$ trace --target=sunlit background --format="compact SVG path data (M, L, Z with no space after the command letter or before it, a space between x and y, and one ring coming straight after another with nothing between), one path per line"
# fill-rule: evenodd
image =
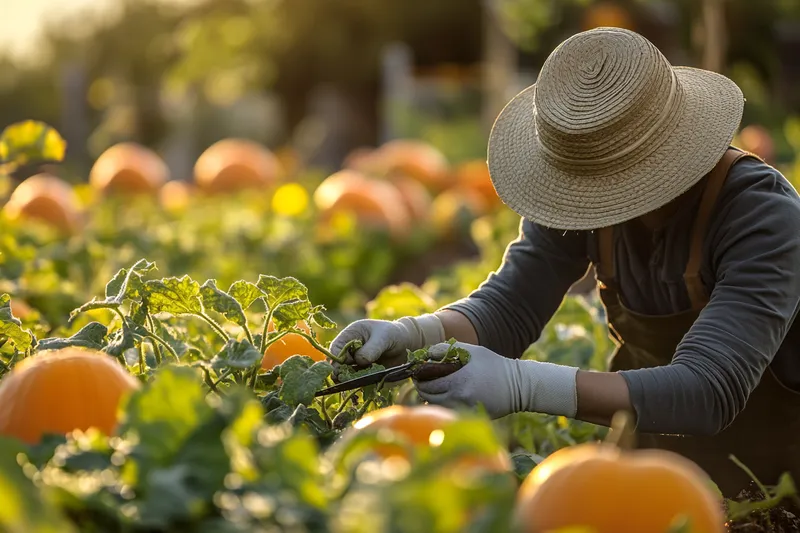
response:
M33 118L55 127L67 141L66 160L57 164L35 162L15 168L9 189L36 174L47 173L73 186L81 213L74 221L84 239L121 246L116 258L90 268L76 291L92 294L107 271L143 256L160 261L170 272L219 277L221 282L267 271L302 278L329 308L358 310L387 283L409 281L425 286L439 300L463 296L499 264L504 247L517 231L518 218L498 201L485 166L487 137L495 116L513 95L535 81L543 61L558 43L578 31L603 25L631 28L651 39L675 65L698 66L725 73L741 86L747 98L744 121L735 143L764 157L797 184L800 174L800 1L791 0L160 0L25 0L2 2L0 9L0 125ZM132 210L108 191L116 187L131 199L135 190L159 197ZM360 235L369 227L383 232L382 241ZM125 141L137 144L132 150L108 150ZM430 275L443 276L431 286Z

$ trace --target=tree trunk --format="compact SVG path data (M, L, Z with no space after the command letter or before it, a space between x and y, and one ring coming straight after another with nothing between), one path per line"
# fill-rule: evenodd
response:
M517 51L515 46L503 32L496 15L497 9L490 5L498 0L484 0L483 5L484 20L483 83L484 91L483 120L484 128L488 133L497 116L512 95L511 93L515 86L515 82L517 62Z
M724 66L727 48L727 34L725 20L724 0L703 0L702 13L703 41L702 68L716 72L722 72Z

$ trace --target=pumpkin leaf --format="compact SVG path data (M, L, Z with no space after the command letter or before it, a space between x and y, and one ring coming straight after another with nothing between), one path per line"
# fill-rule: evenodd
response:
M253 367L256 363L260 362L262 358L262 353L246 340L238 341L232 339L227 342L222 350L214 356L211 362L212 367L218 370L228 367L238 369L245 369Z
M260 298L265 297L265 293L255 284L244 280L240 280L233 283L228 290L227 293L237 301L241 306L244 311L251 307L254 302Z
M17 461L19 456L23 456L26 450L20 442L7 438L0 438L0 497L3 503L0 507L0 530L11 533L21 533L25 532L38 533L70 533L78 531L51 503L44 498L42 493L24 473Z
M310 405L314 398L315 393L323 387L327 378L333 371L332 365L326 361L314 362L309 356L295 355L285 360L280 366L280 376L282 383L279 393L279 398L287 404L294 407L300 404Z
M176 315L188 314L199 315L203 313L203 308L200 296L200 285L187 275L180 278L172 277L157 280L153 280L145 282L145 289L149 310L153 314L164 312Z
M90 322L69 338L49 338L40 340L37 346L38 351L63 349L69 347L80 347L101 350L105 345L108 329L102 324L98 322Z
M18 318L14 317L10 306L11 298L9 294L3 294L0 298L0 336L4 336L14 343L15 347L19 350L24 352L30 349L34 346L36 340L30 330L23 328L21 322Z
M205 399L206 393L201 378L196 370L186 366L166 365L157 370L153 380L131 395L121 421L119 434L125 435L129 432L135 433L138 440L139 454L158 464L167 464L180 448L187 437L201 422L211 415L211 408Z
M327 316L323 311L325 307L319 306L323 308L313 312L311 319L313 323L324 329L335 329L337 325L334 321Z
M66 150L66 142L56 130L44 122L32 120L27 120L7 126L0 135L0 162L12 162L22 166L34 161L63 161Z
M754 501L748 500L742 501L728 500L728 517L732 520L740 520L756 512L764 511L775 508L786 498L795 497L798 495L797 489L791 474L787 473L782 474L777 485L770 491L772 494L765 495L764 499Z
M142 259L135 263L132 267L120 269L106 285L105 290L105 299L94 298L71 312L70 321L78 315L88 311L100 309L119 309L127 299L139 303L142 297L142 292L144 287L143 276L155 269L155 263Z
M111 336L110 341L103 350L106 353L115 357L119 357L121 355L127 350L136 347L136 338L131 330L126 324L122 327L114 331L114 332Z
M307 319L311 310L311 303L307 300L295 300L295 301L284 303L275 308L273 315L273 321L278 332L284 331L295 328L298 321L302 321Z
M260 275L257 283L257 287L266 294L266 302L269 309L274 311L279 305L289 301L295 300L308 301L308 290L303 284L293 277L278 278L273 276L264 275Z
M227 319L243 328L247 328L247 320L242 305L233 297L217 288L215 280L207 280L200 288L200 294L204 308L216 311L226 317Z

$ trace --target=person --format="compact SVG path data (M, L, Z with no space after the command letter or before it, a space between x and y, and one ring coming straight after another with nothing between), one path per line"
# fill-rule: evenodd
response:
M559 45L546 60L535 84L519 93L500 113L489 136L488 161L492 182L502 201L521 216L519 237L507 247L501 266L472 294L431 314L390 321L362 319L347 326L332 342L334 352L353 339L364 340L362 348L348 356L348 363L394 365L406 360L406 351L433 345L430 353L442 353L451 337L470 352L471 360L452 375L415 384L422 400L448 406L481 404L493 419L523 411L560 415L606 426L618 410L634 416L639 446L673 450L693 460L711 476L726 497L735 497L751 478L729 458L732 453L768 485L788 471L800 482L800 327L794 324L800 298L800 197L783 175L757 157L730 146L743 115L744 95L733 81L717 73L689 67L674 67L650 41L630 30L604 27L575 34ZM587 272L594 265L611 337L617 346L606 373L519 358L555 313L570 286Z

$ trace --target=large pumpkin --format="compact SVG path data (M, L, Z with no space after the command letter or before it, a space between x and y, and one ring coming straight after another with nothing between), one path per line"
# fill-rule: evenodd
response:
M12 220L27 219L37 220L65 233L75 231L80 224L79 203L77 196L70 185L59 178L46 173L42 173L28 178L16 187L3 209L6 215Z
M447 239L458 237L464 232L468 230L472 221L488 212L488 205L483 195L472 188L453 188L443 192L436 197L432 204L431 222L434 230L440 237Z
M692 533L720 533L725 531L721 501L711 492L709 479L697 465L677 454L661 450L647 450L625 451L609 443L588 443L559 450L537 465L524 481L518 493L515 518L523 533L540 533L573 527L586 527L596 533L623 533L664 532L683 517L690 519Z
M108 436L116 429L118 407L122 397L139 387L139 382L107 354L74 348L41 353L21 361L0 383L0 435L14 437L31 444L37 444L46 433L65 434L74 430L86 430L93 426Z
M452 185L452 179L447 159L438 149L423 141L408 139L399 139L388 142L380 147L374 155L374 159L367 160L371 168L377 168L386 173L401 173L412 177L420 182L430 190L436 192L443 190Z
M321 361L325 360L325 355L314 347L307 339L300 335L295 333L289 333L266 348L262 363L262 369L268 370L282 363L287 359L295 355L302 355L310 357L315 361ZM299 321L296 326L305 333L310 334L310 327L303 321ZM275 331L274 325L271 321L267 328L270 333Z
M199 188L210 193L228 193L251 189L259 190L271 186L278 180L280 172L280 161L270 150L258 143L244 139L231 138L219 141L207 148L196 161L194 172L194 179Z
M155 194L163 184L169 180L170 174L168 167L159 155L149 148L133 142L122 142L109 148L98 157L90 172L89 183L96 189L107 194Z
M431 434L438 430L443 431L446 439L447 425L458 420L458 414L454 411L438 405L423 405L413 406L393 405L369 413L351 426L342 437L341 446L358 433L371 432L389 432L395 437L414 447L431 445ZM511 470L511 463L507 453L499 448L497 453L464 457L456 463L461 467L472 468L490 472L506 472ZM369 450L383 459L398 457L408 459L407 452L403 446L391 443L384 443Z
M326 178L316 189L314 195L315 206L320 210L320 222L325 225L335 213L344 211L353 213L361 224L367 227L385 230L398 239L408 235L411 224L411 218L402 195L397 188L390 182L369 178L358 172L351 170L342 170Z

